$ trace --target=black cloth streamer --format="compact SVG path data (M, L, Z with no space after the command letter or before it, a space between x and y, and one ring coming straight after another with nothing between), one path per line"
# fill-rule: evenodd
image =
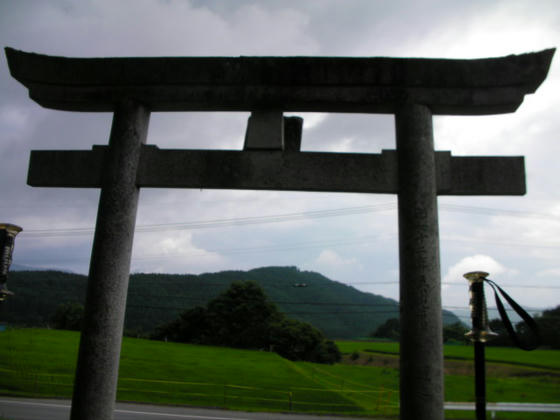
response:
M541 344L541 340L538 326L532 317L498 285L490 279L484 278L484 280L493 288L497 308L503 323L510 337L516 346L524 350L529 351L536 349ZM501 294L508 303L523 320L531 333L531 339L526 341L521 339L514 329L501 300L498 294Z

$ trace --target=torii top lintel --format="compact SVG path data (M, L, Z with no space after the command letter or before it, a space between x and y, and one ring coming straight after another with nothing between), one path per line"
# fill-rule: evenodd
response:
M391 113L402 103L417 103L429 106L433 114L460 115L481 115L514 112L522 102L525 94L533 93L546 77L555 49L548 49L539 52L495 58L465 60L461 59L305 57L140 57L114 58L70 58L42 55L5 48L11 75L29 89L30 97L44 107L72 111L113 111L116 102L124 98L132 98L145 104L153 111L247 111L269 109L281 111Z

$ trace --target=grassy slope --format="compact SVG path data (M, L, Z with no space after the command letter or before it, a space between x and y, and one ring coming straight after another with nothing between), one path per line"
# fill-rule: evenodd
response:
M485 351L486 359L489 362L505 363L523 366L538 367L553 370L560 370L560 351L545 350L523 351L516 348L506 347L487 347ZM399 355L399 343L393 342L340 341L336 342L342 352L350 353L356 351ZM444 346L444 355L445 359L473 360L474 354L473 346L453 345Z
M487 402L525 402L558 403L560 399L560 352L551 350L537 350L529 352L514 348L488 347L486 351L487 369ZM475 353L472 346L449 345L444 347L444 354L447 370L448 362L463 361L463 367L467 367L468 374L445 374L445 401L474 401L474 383L472 362ZM397 359L399 352L399 343L388 342L338 341L337 344L342 352L349 354L356 352L368 355ZM534 419L535 413L497 413L499 419ZM464 412L446 412L446 418L475 418ZM560 415L551 413L540 413L538 419L560 419Z
M303 411L360 415L390 415L397 413L398 391L398 370L380 366L322 365L299 362L294 364L271 353L128 339L124 339L118 393L118 399L152 402L224 407L249 410ZM79 336L76 332L33 330L11 330L0 334L0 393L12 395L70 397ZM557 402L559 398L558 387L560 381L557 376L526 376L488 379L488 401ZM469 376L446 375L446 401L472 401L473 378ZM398 349L395 343L340 342L342 352L373 350L395 353ZM551 371L557 371L558 353L542 351L540 359ZM507 358L524 357L529 353L519 351L515 357L511 349L499 349ZM456 354L461 347L446 347L446 353Z
M225 407L238 409L257 410L302 411L364 414L366 408L355 399L349 399L346 392L329 388L320 374L309 373L308 363L293 363L282 358L273 353L150 341L124 338L121 360L118 391L118 399L151 402ZM70 397L72 390L73 372L75 365L79 337L76 332L30 329L26 330L10 330L0 334L0 393L25 396L53 396Z

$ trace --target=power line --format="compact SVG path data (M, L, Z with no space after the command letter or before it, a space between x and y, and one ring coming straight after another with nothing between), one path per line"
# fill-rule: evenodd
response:
M210 257L214 254L229 255L239 255L272 252L287 252L300 249L308 249L326 247L335 247L359 245L370 243L382 239L387 240L396 238L396 235L365 235L361 236L347 237L343 239L328 239L307 241L285 244L265 245L249 247L221 248L217 248L205 250L198 252L187 252L179 253L132 255L132 261L140 261L152 259L169 259L189 257ZM481 243L509 247L537 248L548 249L560 249L560 244L546 244L518 243L483 240L479 240L472 238L452 238L442 237L442 241L468 242L473 243ZM78 257L57 258L56 262L68 262L89 260L90 255ZM42 259L27 259L16 262L26 265L39 264L45 261L51 261L53 260L44 258Z
M443 203L438 206L445 211L466 213L475 214L504 216L522 218L534 218L551 220L560 221L560 216L548 213L544 213L520 210L501 209L485 207L461 205Z
M552 249L560 249L560 244L551 243L549 244L522 243L518 243L509 241L497 241L485 239L479 239L470 237L468 238L446 237L445 236L440 239L443 241L459 242L474 243L480 243L488 245L495 245L509 247L533 248Z
M369 307L374 308L394 307L398 311L399 301L383 303L341 302L322 302L303 300L305 301L283 300L270 300L269 298L268 302L280 305L295 305L318 306L356 307ZM161 299L178 299L185 302L194 303L200 303L205 304L214 297L193 297L192 295L170 294L157 294L129 291L127 296L133 296L154 298ZM443 305L441 309L448 310L470 310L470 306L463 306ZM225 288L229 284L221 283L211 283L201 282L201 285L208 286L222 286ZM40 291L43 290L52 292L53 287L34 287L34 290ZM540 311L545 310L545 308L525 308L530 311ZM254 301L260 301L257 299L244 299L243 301L249 302ZM488 310L498 310L494 307L489 307ZM177 309L185 309L178 307L171 307ZM504 308L507 310L513 310L510 308ZM168 308L168 306L163 306L163 308ZM62 289L65 291L68 289Z
M345 315L367 315L390 314L399 314L399 309L397 306L395 309L389 310L358 310L316 311L298 311L290 310L282 311L282 313L289 315L326 315L330 316ZM149 309L164 310L169 310L184 311L190 309L179 306L145 305L131 304L127 304L127 308ZM456 314L452 312L453 313L443 313L441 317L446 318L472 319L469 315ZM471 310L467 307L449 307L445 306L441 309L451 312L449 308L453 308L465 310ZM539 312L544 309L526 309L532 312ZM497 308L488 308L488 310L497 310ZM510 308L506 308L506 311L514 311ZM333 303L328 305L337 305ZM372 307L377 305L371 305Z
M218 253L222 255L230 255L249 254L268 252L282 252L303 249L359 245L373 242L382 238L389 239L393 237L389 235L364 235L362 236L348 237L332 239L327 239L303 241L286 244L262 245L249 247L219 248L210 249L198 252L191 252L159 254L145 254L137 256L133 252L132 261L139 261L153 259L168 259L190 257L208 257ZM66 262L87 260L91 257L89 256L57 258L56 262ZM49 259L44 258L42 259L28 259L16 262L24 265L39 264L43 261L52 261Z
M394 202L387 202L374 205L359 206L301 212L234 218L216 219L188 222L180 222L159 224L139 225L136 229L136 233L187 230L195 230L199 229L271 223L308 219L326 218L394 210L398 205ZM438 208L445 211L485 215L493 215L524 218L533 218L560 221L560 217L554 214L525 211L460 205L441 203ZM37 229L27 229L22 232L21 237L28 238L91 235L94 231L93 227L83 228Z
M560 289L560 286L537 285L517 284L502 284L501 287L506 288L515 288L538 289ZM369 282L359 282L343 283L349 285L382 285L399 284L399 281L395 280L395 281ZM456 282L441 282L442 285L468 287L468 283L466 281L462 283Z
M368 314L372 315L375 314L399 314L399 309L398 307L392 310L385 310L371 311L357 310L353 311L349 310L343 311L293 311L289 310L287 311L283 311L283 313L291 315L336 315L361 314L359 315ZM168 310L176 310L183 311L189 308L174 306L150 305L145 305L129 304L127 308L149 309ZM444 317L453 318L455 317L454 314L443 314Z
M560 286L548 285L539 285L517 284L501 284L501 288L513 288L534 289L555 290L560 289ZM392 280L390 281L375 281L353 282L336 282L342 285L349 286L372 285L399 285L399 280ZM468 283L466 282L441 282L441 285L453 286L468 287ZM196 281L202 285L209 286L224 286L227 284L221 283L212 283L197 279L191 281ZM181 297L179 295L168 296L162 295L159 297ZM190 276L187 274L177 274L177 276ZM147 275L144 273L139 273L139 275ZM166 276L171 274L161 274ZM134 292L130 292L130 294L134 294Z
M391 313L399 311L399 302L396 301L392 303L365 303L343 302L328 302L306 301L293 301L269 300L269 302L279 305L294 305L317 306L355 307L368 307L373 308L394 307L394 309L390 311ZM195 298L185 295L169 295L137 293L132 292L128 294L139 296L145 296L170 299L171 298L185 300L190 302L207 303L209 299ZM441 309L450 311L455 310L466 310L470 311L470 306L460 306L444 305ZM524 308L529 311L540 311L545 310L542 308ZM256 299L243 299L244 302L259 301ZM358 313L382 313L387 311L375 312L355 312ZM514 311L513 308L506 307L505 311ZM495 307L489 307L488 310L499 310ZM312 313L322 313L320 312L309 312ZM452 316L448 315L444 314L444 316ZM338 313L345 313L343 312L335 312Z
M501 284L500 286L503 288L516 288L537 289L560 289L560 286L552 286L538 285L516 284ZM446 282L442 282L442 285L461 286L467 286L469 285L465 282L466 283Z
M343 216L367 213L390 210L395 208L395 203L390 202L375 205L352 207L301 212L280 214L264 216L256 216L239 218L217 219L189 222L142 225L137 226L136 231L138 233L167 231L172 230L190 230L221 227L253 225L254 224L273 223L309 219ZM64 228L62 229L31 229L23 231L26 234L21 237L34 238L42 237L65 236L90 235L94 232L94 228Z
M267 300L271 303L279 305L288 305L295 306L299 305L324 307L332 306L336 307L385 308L390 307L395 309L384 309L373 311L362 310L346 311L298 311L288 310L283 313L300 315L309 314L324 314L328 315L345 314L374 314L399 313L399 302L389 303L365 303L343 302L292 301L274 300ZM128 296L136 296L163 299L176 299L193 304L207 304L214 297L202 298L195 298L189 295L167 294L152 294L140 293L131 291ZM126 308L140 308L166 310L176 310L183 311L187 309L183 306L167 305L155 305L133 304L129 303ZM461 310L462 311L470 311L470 306L460 306L444 305L441 309L449 311ZM471 318L468 316L464 316L453 314L443 314L444 317ZM547 308L524 308L531 312L539 312ZM34 290L47 290L52 291L52 288L43 288L39 287ZM245 302L258 301L258 299L244 299ZM217 283L213 283L214 286L228 286L225 284ZM488 310L498 311L496 307L489 307ZM514 311L513 308L506 307L505 311Z

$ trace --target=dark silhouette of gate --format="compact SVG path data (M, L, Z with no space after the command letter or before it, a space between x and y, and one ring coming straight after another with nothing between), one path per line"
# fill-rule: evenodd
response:
M432 115L483 115L515 112L526 94L533 93L546 77L555 50L507 57L471 60L374 58L287 57L196 58L186 57L131 58L63 58L28 53L6 48L11 75L27 87L31 98L44 107L72 111L107 111L115 113L108 146L94 146L91 151L32 151L28 181L31 186L102 188L90 266L84 328L81 338L71 416L72 420L111 420L114 405L133 237L139 189L145 187L286 190L386 193L398 194L400 275L401 358L400 363L400 419L431 420L443 419L443 377L442 326L437 195L521 195L525 193L524 157L453 157L450 152L434 152ZM282 117L286 111L311 112L385 113L395 115L397 150L374 154L300 152L302 119ZM243 151L196 150L164 150L145 145L151 111L251 111Z

